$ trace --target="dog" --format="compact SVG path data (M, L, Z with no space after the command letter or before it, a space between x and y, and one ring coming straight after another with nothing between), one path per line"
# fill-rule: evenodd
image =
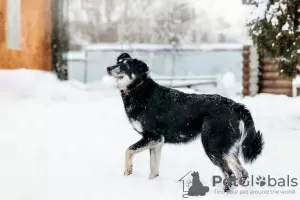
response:
M214 165L218 166L221 170L226 178L236 176L242 185L248 177L248 173L242 165L239 158L242 157L246 163L252 163L262 152L264 145L263 137L261 131L256 131L253 119L250 112L243 104L237 103L230 99L219 95L197 94L187 94L180 91L162 86L155 82L149 75L149 68L146 63L140 60L132 58L128 53L123 53L118 57L115 65L107 67L107 74L115 79L120 90L126 114L130 123L136 132L140 134L142 138L127 149L125 155L125 176L132 174L133 166L132 160L134 155L145 150L150 150L150 174L149 179L153 179L159 176L159 170L162 147L165 144L186 144L198 139L201 140L206 154ZM225 192L230 190L231 184L224 188Z

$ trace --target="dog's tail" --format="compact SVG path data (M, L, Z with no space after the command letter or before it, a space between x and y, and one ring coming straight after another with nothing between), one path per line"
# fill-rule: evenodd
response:
M260 131L256 131L254 124L254 122L250 112L244 105L240 105L237 109L237 110L240 115L242 121L240 123L240 129L242 133L241 145L241 149L244 160L247 163L251 163L255 161L257 157L261 154L264 146L264 142L262 134Z

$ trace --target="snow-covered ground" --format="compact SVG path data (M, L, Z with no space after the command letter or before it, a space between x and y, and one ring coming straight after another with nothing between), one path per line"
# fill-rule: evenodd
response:
M202 199L300 199L300 163L299 159L300 143L300 98L290 98L283 96L265 95L259 95L253 98L243 98L236 97L235 100L246 104L253 114L257 127L263 132L266 143L262 156L252 165L245 165L249 172L255 176L269 176L277 178L289 176L297 179L298 187L277 187L259 186L239 187L235 189L236 193L255 191L292 191L296 194L216 194L216 190L222 190L221 185L212 186L212 175L221 175L218 168L213 165L205 155L200 141L196 141L186 146L178 146L166 145L163 149L160 177L154 180L148 180L149 168L149 152L144 152L136 156L134 160L134 173L128 177L123 177L124 157L125 149L140 138L127 121L122 107L122 103L117 90L105 82L86 86L73 81L63 83L57 80L49 73L34 71L20 70L16 71L0 71L0 200L7 200L117 200L121 199L170 200L182 199L182 183L177 180L190 171L199 171L201 183L210 187L210 191L204 197L192 197Z

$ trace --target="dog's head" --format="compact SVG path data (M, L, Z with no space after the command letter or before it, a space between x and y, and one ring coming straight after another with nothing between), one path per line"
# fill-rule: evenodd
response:
M123 90L128 89L128 86L136 82L141 82L148 77L149 68L148 67L143 61L136 59L131 58L131 56L126 53L122 53L117 59L117 64L109 67L107 67L107 71L108 75L114 77L117 81L119 89Z

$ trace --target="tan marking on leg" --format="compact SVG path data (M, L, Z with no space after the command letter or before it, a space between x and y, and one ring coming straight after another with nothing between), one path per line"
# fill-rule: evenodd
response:
M238 169L237 178L239 180L239 184L243 184L246 180L248 176L248 172L245 170L241 163L239 159L238 154L234 154L233 156L235 161L236 161L236 168Z
M152 141L147 145L137 149L133 150L129 150L130 148L126 150L125 157L125 170L124 175L128 176L128 175L132 174L132 170L133 166L132 158L134 154L141 152L145 150L147 150L151 148L155 149L158 146L162 145L164 142L164 137L162 136L160 141ZM154 164L152 165L153 167L150 166L152 171L155 171L156 167L156 160L154 155L153 162ZM157 176L158 175L154 176L157 177Z
M234 154L233 156L238 165L241 165L241 163L237 154Z
M127 150L125 154L125 170L124 175L127 176L132 174L133 165L132 163L133 151Z

